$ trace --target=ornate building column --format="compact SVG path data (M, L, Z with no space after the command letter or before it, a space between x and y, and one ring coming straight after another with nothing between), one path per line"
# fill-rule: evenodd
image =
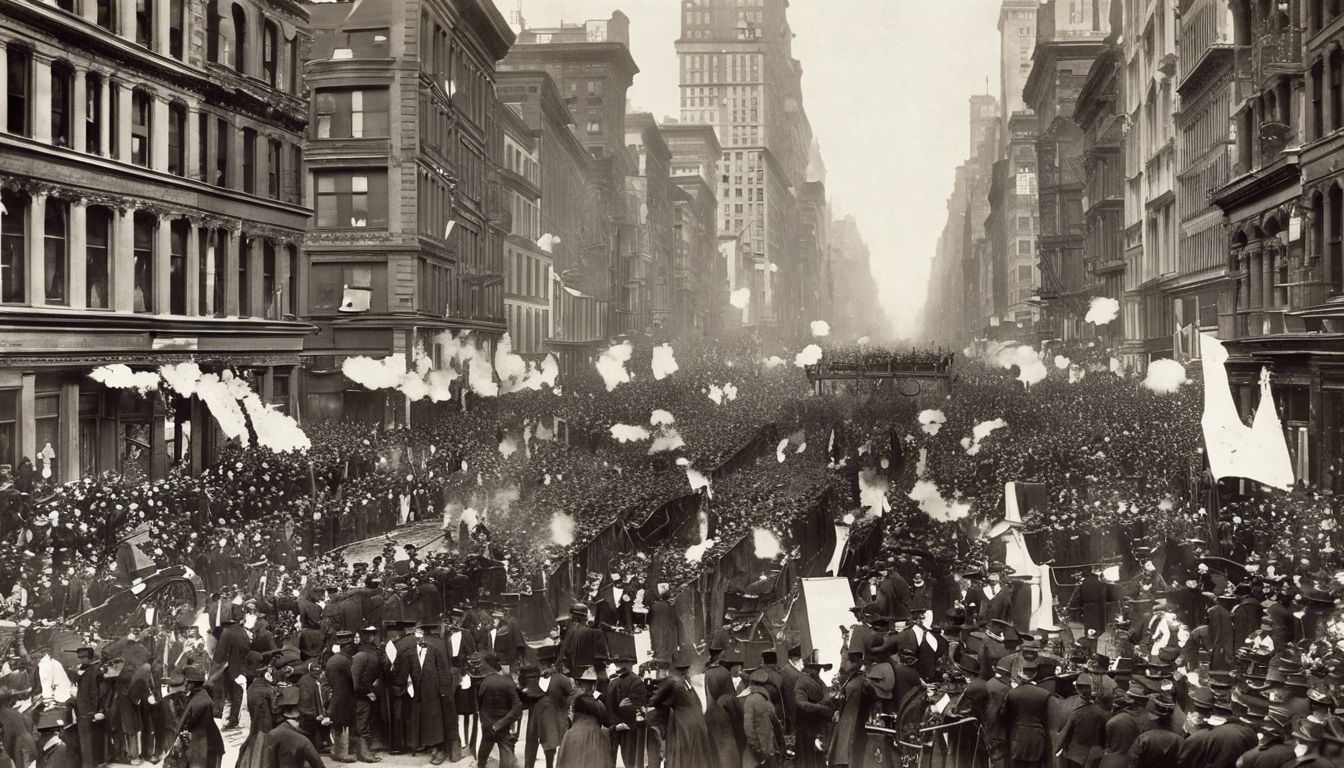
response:
M53 61L52 57L33 51L31 58L32 73L31 77L32 91L28 104L30 115L31 136L36 142L49 145L52 141L52 110L51 106L52 78L51 66Z
M68 296L68 304L73 309L85 309L87 305L87 274L86 270L87 248L87 201L79 197L69 203L67 246L67 264L69 285Z
M134 312L134 225L135 207L116 208L113 218L114 233L110 269L110 277L112 285L110 305L115 312L130 314Z
M149 151L150 169L167 173L169 157L168 135L170 114L168 101L157 95L153 95L151 99L152 121L151 141ZM165 4L168 0L157 0L156 7Z
M32 306L45 306L45 215L49 192L45 190L35 190L30 193L30 202L28 220L27 243L28 253L25 266L26 274L26 303Z
M151 286L152 300L152 313L164 315L171 314L171 233L173 217L170 213L159 213L156 218Z
M216 259L222 259L222 272L225 284L223 293L224 299L223 314L229 317L235 317L239 316L238 261L240 254L240 244L242 236L241 222L233 222L231 227L225 230L223 253L216 253Z
M185 246L186 250L185 269L186 296L185 307L187 316L197 316L201 314L200 289L201 281L200 234L199 230L200 224L199 220L189 219Z
M71 147L79 152L85 152L87 143L86 135L87 131L87 72L86 68L75 66L73 72L71 92L72 108L71 121Z

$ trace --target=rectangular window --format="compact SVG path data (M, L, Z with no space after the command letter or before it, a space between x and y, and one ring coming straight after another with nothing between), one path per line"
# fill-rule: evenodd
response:
M313 263L310 270L311 310L316 314L333 314L341 307L347 289L369 292L369 311L377 313L387 311L386 292L386 265L381 263Z
M239 236L238 241L237 264L237 291L238 317L251 316L250 265L250 249L247 236Z
M315 96L316 138L360 138L387 137L389 133L389 97L387 89L320 89Z
M186 146L186 131L187 111L184 105L174 102L169 105L168 146L168 172L174 175L184 176L186 171L186 160L185 156Z
M228 171L230 144L230 138L232 131L231 126L227 120L221 118L216 120L216 136L215 185L223 187L228 184Z
M157 221L154 215L146 213L135 213L134 218L133 260L134 302L134 312L145 313L153 311L153 265L155 233Z
M147 168L150 164L153 97L142 91L135 91L132 95L132 113L131 162Z
M101 143L102 105L101 93L103 84L102 79L97 75L91 72L86 75L85 96L85 124L86 142L85 151L91 154L101 154L103 150Z
M316 214L318 228L385 228L387 224L387 192L385 171L362 171L358 173L345 172L316 174L317 191Z
M255 193L255 182L256 170L255 166L256 156L256 130L244 127L243 131L242 182L242 191L251 194Z
M304 185L303 156L302 147L296 144L292 148L290 170L293 177L290 190L286 194L287 201L298 204L304 204Z
M38 455L37 468L42 468L45 462L53 478L58 477L58 461L60 454L60 392L37 392L34 402L35 445Z
M53 63L51 67L51 126L52 142L54 146L67 147L71 146L71 118L73 111L72 93L73 87L73 72L68 65L61 63Z
M26 302L25 268L27 245L26 237L29 202L27 195L16 191L2 190L0 194L0 202L7 212L0 217L0 302L8 304Z
M110 209L98 206L90 206L86 212L86 222L85 285L87 307L91 309L107 309L109 305L109 274L112 215Z
M68 206L64 201L50 197L46 200L44 230L44 289L46 304L61 305L68 303L66 281L67 277L68 235Z
M179 219L172 222L170 237L170 313L176 315L184 315L188 312L186 306L188 285L187 278L187 246L189 221Z
M269 139L267 147L267 196L273 199L280 199L280 188L282 153L282 143L277 139Z
M220 229L215 231L214 254L214 279L213 302L215 316L221 317L226 315L226 261L228 238L227 230Z
M263 244L262 275L262 292L264 308L264 316L269 319L278 319L278 302L276 276L276 255L275 246L268 241Z
M169 0L169 55L180 60L184 57L185 0Z
M153 0L135 0L135 29L136 43L141 46L147 48L153 47L154 17Z
M263 77L270 86L274 87L278 85L279 64L278 60L279 48L278 29L274 23L268 22L263 26L262 43L263 47L262 54L262 65Z
M29 136L29 120L28 116L31 87L31 54L28 49L11 43L6 49L7 68L6 87L7 109L7 132L23 136Z
M211 116L206 112L199 112L198 117L198 171L201 181L210 181L210 165L209 142Z

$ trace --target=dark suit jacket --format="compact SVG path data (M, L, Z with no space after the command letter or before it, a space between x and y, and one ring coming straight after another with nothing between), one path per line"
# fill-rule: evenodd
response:
M251 648L251 640L246 629L237 624L231 624L221 630L215 650L213 660L225 678L230 680L248 673L246 657Z
M294 728L288 721L270 731L263 752L262 768L325 768L317 750L308 737Z
M561 643L559 650L559 658L567 667L567 671L576 677L587 667L593 666L595 657L599 655L608 656L605 633L600 630L581 624L570 629Z
M1005 700L1004 716L1008 727L1009 755L1012 760L1028 762L1041 760L1052 751L1047 725L1052 694L1044 688L1033 684L1023 684L1011 690Z
M521 717L522 705L517 686L512 679L496 672L481 680L478 687L478 711L483 727L491 728L497 733L503 733Z

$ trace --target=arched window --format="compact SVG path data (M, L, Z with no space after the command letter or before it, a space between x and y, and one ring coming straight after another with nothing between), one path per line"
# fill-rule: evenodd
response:
M233 37L233 51L232 66L239 73L246 74L247 70L247 21L245 11L235 3L232 7Z
M68 303L67 279L68 271L68 203L57 198L49 197L46 202L44 218L44 273L43 277L45 301L48 304L61 305Z
M0 190L0 203L7 213L0 215L0 303L19 304L26 302L26 277L25 268L27 248L27 218L29 214L29 197L25 193L9 190Z
M138 313L153 312L154 253L157 219L155 215L145 212L138 212L134 214L133 239L133 310Z
M86 212L85 286L87 307L91 309L107 309L109 305L109 274L112 214L110 209L100 206L90 206Z
M262 34L263 56L262 60L263 78L271 87L278 87L279 65L279 29L273 21L267 20L263 26Z
M62 147L70 147L72 138L73 97L74 73L70 63L62 61L54 61L51 66L51 99L50 108L52 145Z

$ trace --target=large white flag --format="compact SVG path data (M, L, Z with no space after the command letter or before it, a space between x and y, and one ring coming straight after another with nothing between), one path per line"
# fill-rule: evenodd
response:
M1225 364L1228 354L1220 341L1210 334L1201 334L1202 369L1205 389L1204 408L1201 421L1210 467L1215 478L1235 477L1248 479L1279 489L1288 489L1295 481L1292 464L1270 388L1268 371L1263 369L1260 379L1260 400L1250 428L1241 421L1231 394Z

